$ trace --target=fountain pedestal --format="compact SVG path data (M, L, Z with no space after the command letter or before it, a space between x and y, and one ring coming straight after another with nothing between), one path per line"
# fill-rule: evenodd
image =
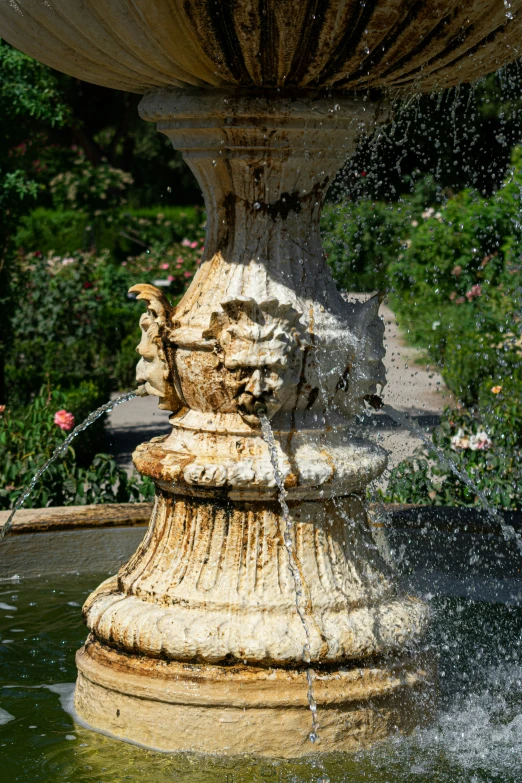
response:
M319 218L327 187L359 135L373 124L376 107L361 100L306 95L270 97L229 90L206 92L183 90L146 96L139 109L180 148L203 188L209 217L204 261L186 295L175 309L155 287L140 284L133 289L146 303L137 376L142 393L157 394L161 406L173 411L171 434L138 447L133 457L137 469L157 484L156 502L148 533L132 560L90 596L83 610L92 635L78 656L77 711L89 724L152 747L228 753L250 752L291 756L319 750L348 749L371 743L396 727L409 728L427 707L417 696L430 690L430 668L413 653L427 623L427 608L420 600L398 593L394 579L374 544L362 499L366 487L387 465L384 450L350 436L350 423L385 382L381 323L377 297L364 304L348 303L337 293L320 247ZM270 451L260 429L259 412L270 420L292 521L291 541L287 540ZM312 697L318 708L319 742L310 743Z
M398 593L394 579L375 549L361 501L368 483L383 471L387 457L380 449L350 437L350 422L384 383L382 333L376 298L365 304L347 304L335 289L321 252L318 221L326 188L361 132L370 129L376 108L370 100L388 89L431 91L479 78L518 57L522 0L421 3L401 2L341 3L337 0L217 3L213 0L81 1L18 0L0 5L0 32L12 45L76 77L145 95L140 111L172 139L198 177L207 202L208 226L205 260L185 297L175 309L153 285L133 287L147 303L137 372L141 391L160 396L160 406L173 411L171 435L138 448L134 464L157 483L157 500L149 532L132 561L89 598L84 611L92 636L78 656L77 712L94 726L124 738L163 748L290 755L360 746L412 721L411 695L419 690L429 695L429 672L415 652L428 618L424 603ZM259 414L270 418L291 516L289 531L278 508L274 467L259 427ZM320 743L308 743L307 668L315 671ZM355 90L358 98L337 97Z

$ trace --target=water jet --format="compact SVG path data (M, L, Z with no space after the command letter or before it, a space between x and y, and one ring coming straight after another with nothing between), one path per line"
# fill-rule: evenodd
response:
M379 298L348 304L335 288L321 251L319 217L328 186L359 138L387 118L387 90L433 91L476 77L518 57L520 1L511 3L508 16L503 4L475 0L462 9L456 4L302 2L213 4L204 0L182 3L89 0L81 5L18 0L0 6L0 33L14 45L50 65L96 83L144 94L139 111L180 149L203 189L209 217L204 259L191 287L176 309L154 286L139 283L132 289L145 304L137 376L140 394L153 394L171 412L172 434L137 447L134 465L157 484L156 500L147 534L131 560L90 595L83 610L91 635L78 654L77 712L90 726L158 749L291 757L368 746L399 728L406 731L432 709L433 667L421 651L429 616L426 603L400 589L392 571L375 550L363 498L366 486L386 468L385 451L350 434L350 423L385 383ZM291 524L295 564L288 555L274 462L259 419L269 420ZM309 667L313 669L320 742L310 743ZM296 571L303 587L296 611Z

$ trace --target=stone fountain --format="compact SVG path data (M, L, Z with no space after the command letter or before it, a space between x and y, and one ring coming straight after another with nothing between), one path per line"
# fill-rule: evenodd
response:
M363 304L347 303L335 288L321 251L319 219L328 185L361 136L386 117L385 90L431 91L478 77L518 57L522 0L453 2L271 0L215 2L208 0L88 0L82 1L1 0L0 33L15 46L61 71L107 86L145 94L139 111L180 149L203 189L209 218L204 260L185 297L175 309L158 289L143 283L131 289L145 302L137 374L140 394L154 394L171 414L172 433L139 446L134 455L135 466L156 483L156 502L146 537L130 561L91 595L83 608L91 636L78 654L77 714L90 726L147 746L161 749L288 756L357 748L414 725L432 709L433 666L419 651L429 615L425 603L396 589L394 576L375 548L364 505L365 488L387 466L384 450L350 435L350 423L384 386L383 331L377 296ZM288 541L270 452L259 425L263 416L270 420L292 524ZM317 713L318 742L309 742L313 714Z

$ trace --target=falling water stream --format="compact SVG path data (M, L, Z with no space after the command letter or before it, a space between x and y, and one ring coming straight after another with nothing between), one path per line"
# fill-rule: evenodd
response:
M303 661L309 665L311 661L310 630L307 617L307 607L311 603L308 594L308 589L303 578L295 550L294 537L294 526L286 500L287 493L284 484L284 479L280 469L276 445L269 419L262 413L258 413L260 421L263 437L267 445L276 483L279 491L279 501L282 511L284 522L283 538L288 557L290 571L294 581L296 609L304 630L306 640L303 650ZM312 730L308 736L312 743L318 739L317 705L314 697L313 684L314 672L308 665L306 672L308 686L307 698L312 717Z
M62 454L66 452L69 446L76 437L104 414L110 411L118 405L131 399L137 396L137 392L133 391L124 394L113 400L111 400L89 414L89 415L82 423L75 427L62 443L55 449L51 456L34 475L27 487L20 496L16 502L6 523L0 531L0 541L4 538L11 526L16 513L30 496L34 488L42 475L58 458Z

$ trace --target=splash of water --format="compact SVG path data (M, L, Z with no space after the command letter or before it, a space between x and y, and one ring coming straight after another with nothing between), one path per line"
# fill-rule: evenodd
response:
M294 583L296 609L304 630L306 641L303 650L303 659L308 665L311 661L310 630L306 613L306 607L310 602L308 591L302 576L294 545L294 528L288 505L286 501L287 492L284 486L284 479L279 466L279 461L274 436L269 420L263 413L258 413L263 437L267 445L276 483L278 488L280 505L284 522L283 538L288 557L289 567ZM309 735L309 740L313 743L319 738L318 733L317 706L314 696L313 686L314 672L309 666L306 671L306 676L308 685L307 698L312 717L312 729Z
M12 525L13 519L16 513L30 496L37 483L43 474L58 458L62 454L66 452L69 446L76 437L104 414L110 411L116 406L137 396L137 392L133 391L124 394L117 398L106 403L91 413L82 423L75 427L62 443L56 448L50 457L35 474L24 491L17 500L6 523L0 531L0 541L4 538Z
M473 491L488 515L499 524L503 536L506 541L514 541L522 555L522 539L512 526L505 521L503 515L489 503L485 495L465 471L461 471L453 461L438 447L434 444L432 439L411 421L408 415L398 411L388 404L384 404L382 410L386 413L395 421L421 440L437 457L441 464L446 465L455 476Z

